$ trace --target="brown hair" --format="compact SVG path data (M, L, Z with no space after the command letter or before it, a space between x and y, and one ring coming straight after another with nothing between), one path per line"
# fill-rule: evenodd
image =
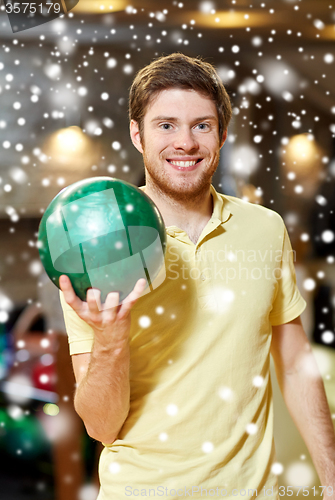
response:
M163 56L155 60L150 64L142 69L137 73L130 89L129 100L129 119L138 122L141 140L143 140L143 121L146 110L153 96L163 90L170 88L192 89L201 93L209 97L214 101L218 113L219 123L219 136L221 141L223 134L227 128L232 115L232 110L230 100L226 90L214 67L200 58L192 58L180 53L174 53L167 56Z

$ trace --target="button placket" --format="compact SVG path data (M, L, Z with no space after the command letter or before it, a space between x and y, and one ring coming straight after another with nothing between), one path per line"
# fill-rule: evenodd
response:
M205 308L209 308L209 304L212 304L212 291L211 276L212 272L206 257L206 250L204 245L200 244L194 251L194 256L195 262L197 266L198 272L198 277L196 280L196 285L198 297L198 304L201 309Z

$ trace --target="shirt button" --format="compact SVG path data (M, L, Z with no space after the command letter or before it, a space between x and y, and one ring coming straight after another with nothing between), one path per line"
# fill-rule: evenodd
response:
M206 280L206 276L203 274L201 274L200 277L202 281Z

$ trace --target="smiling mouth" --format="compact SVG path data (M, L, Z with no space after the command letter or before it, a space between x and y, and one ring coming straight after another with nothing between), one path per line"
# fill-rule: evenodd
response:
M194 166L198 163L202 161L202 158L199 158L199 159L191 161L186 161L168 160L170 159L166 160L171 164L178 167L185 168L189 167Z

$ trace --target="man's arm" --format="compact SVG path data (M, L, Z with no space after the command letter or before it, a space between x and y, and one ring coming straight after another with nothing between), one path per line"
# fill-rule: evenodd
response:
M118 293L111 293L107 295L105 304L101 305L100 300L100 293L96 290L88 289L86 302L80 300L76 295L67 276L62 275L60 279L60 285L66 302L72 307L79 317L88 323L94 331L94 339L92 352L72 356L72 360L77 386L74 403L76 411L82 419L89 435L93 438L106 444L112 443L116 438L129 412L130 387L129 380L129 366L130 362L129 343L129 336L131 320L130 314L131 308L140 296L145 286L145 280L139 280L125 301L120 306Z
M322 379L308 339L303 329L300 317L292 321L272 328L272 334L271 353L274 359L276 374L283 398L291 416L307 446L322 485L333 487L335 496L335 438L333 424Z
M85 353L72 356L72 362L77 384L74 400L75 410L84 422L87 432L92 438L107 444L113 443L128 414L130 393L129 378L129 348L126 342L116 356L114 348L102 350L93 346L92 353Z

